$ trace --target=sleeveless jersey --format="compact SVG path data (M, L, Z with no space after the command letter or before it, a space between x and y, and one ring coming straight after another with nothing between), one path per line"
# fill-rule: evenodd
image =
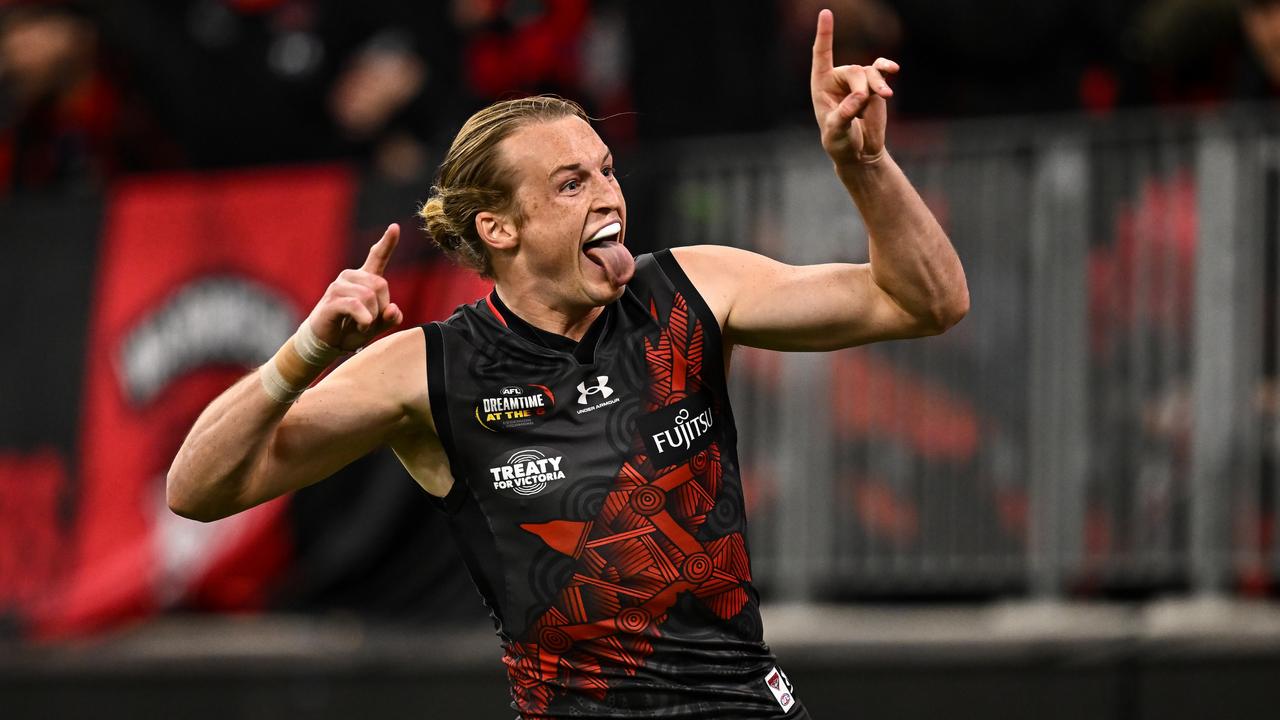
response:
M425 324L431 411L456 482L441 502L464 560L494 620L504 651L515 711L526 720L549 718L808 718L765 643L745 540L744 506L719 325L669 251L637 257L636 270L622 297L607 309L589 364L514 333L487 298L461 307L445 322Z

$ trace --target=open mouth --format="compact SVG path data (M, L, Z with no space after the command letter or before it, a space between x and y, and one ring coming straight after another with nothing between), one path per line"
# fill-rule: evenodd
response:
M615 221L599 229L583 246L582 252L588 260L601 268L614 286L620 286L628 282L634 272L634 259L628 250L620 241L622 227L620 222Z
M613 222L603 227L595 233L589 241L583 245L583 251L586 252L598 248L603 247L606 243L617 242L620 235L621 227L620 222Z

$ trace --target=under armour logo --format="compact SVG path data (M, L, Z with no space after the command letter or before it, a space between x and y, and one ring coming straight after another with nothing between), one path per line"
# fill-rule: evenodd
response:
M584 405L589 404L589 396L600 393L604 399L609 398L615 391L607 386L608 380L608 376L597 376L596 380L597 384L588 388L585 382L577 384L577 388L580 393L578 403Z

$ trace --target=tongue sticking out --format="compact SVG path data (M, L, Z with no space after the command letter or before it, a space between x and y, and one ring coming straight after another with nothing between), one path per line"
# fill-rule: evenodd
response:
M585 254L605 271L611 283L617 286L626 284L632 277L635 267L634 259L626 247L616 241L608 240L584 249Z

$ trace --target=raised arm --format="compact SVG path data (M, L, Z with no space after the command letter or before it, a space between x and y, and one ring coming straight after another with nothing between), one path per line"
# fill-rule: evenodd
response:
M884 76L898 71L898 64L880 57L872 66L833 66L832 37L834 20L829 10L819 13L811 76L811 95L824 149L832 159L835 171L862 216L869 235L869 263L794 267L745 251L709 246L677 249L677 259L719 317L729 342L780 350L828 350L887 339L913 337L941 333L966 315L970 301L961 261L934 217L885 148L886 101L893 93Z
M403 319L399 309L390 299L388 286L381 276L399 237L394 224L372 249L362 269L342 271L300 329L271 360L223 393L200 415L176 456L166 479L169 508L182 516L207 521L224 517L322 479L372 449L390 443L415 476L429 491L447 490L447 464L435 438L427 400L424 341L420 330L401 331L372 344L292 402L290 398L317 378L340 351L356 350Z

